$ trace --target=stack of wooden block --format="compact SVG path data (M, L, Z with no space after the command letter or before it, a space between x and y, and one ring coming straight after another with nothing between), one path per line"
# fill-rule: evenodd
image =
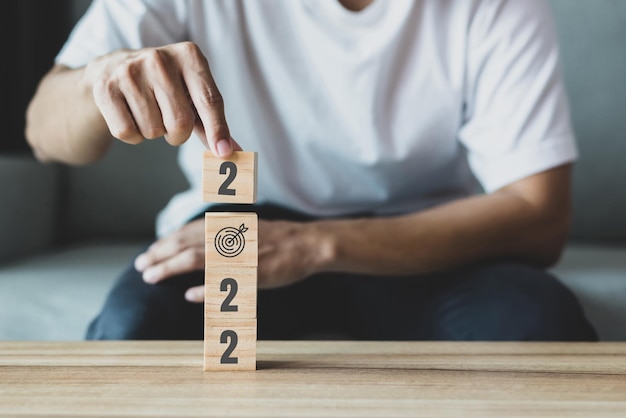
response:
M258 227L258 218L256 213L230 212L206 212L205 217L205 295L204 370L256 370L257 310ZM256 203L257 154L250 152L236 152L227 160L217 158L207 151L203 158L203 198L204 202L251 204Z

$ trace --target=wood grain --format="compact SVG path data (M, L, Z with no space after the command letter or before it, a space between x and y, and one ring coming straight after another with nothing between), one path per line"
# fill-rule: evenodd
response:
M257 198L257 152L235 152L227 159L216 158L211 151L205 151L203 155L203 164L202 197L204 202L219 203L235 203L252 204L256 202ZM220 169L225 162L234 164L236 167L236 175L227 188L233 191L234 195L225 195L219 193L220 188L228 178L232 168L225 169L221 175Z
M0 416L48 416L119 417L141 416L332 417L626 417L626 344L614 343L592 344L532 343L348 342L272 342L258 341L258 370L254 372L202 372L202 342L82 342L64 343L0 342Z
M257 310L257 267L229 267L225 265L223 266L212 266L207 268L205 272L205 313L206 317L215 320L222 318L233 319L256 318ZM230 296L234 296L228 307L223 307L225 299ZM232 288L232 281L236 282L236 293ZM223 282L224 280L228 280L224 286Z
M256 370L257 319L213 319L205 316L204 347L204 371L252 371ZM224 358L226 351L230 346L233 350L227 357L235 362L233 363L224 362ZM229 333L227 340L220 340L224 332ZM234 343L231 338L236 338L236 345L230 345Z
M258 266L258 217L256 213L209 212L205 214L205 241L206 245L205 272L214 267L228 266L229 268L239 266L254 267ZM218 247L223 249L223 253L218 252ZM237 254L238 248L242 251ZM230 242L230 237L235 240Z
M256 309L258 250L258 219L256 213L205 213L205 239L206 243L205 268L205 293L206 297L204 305L205 320L204 341L204 370L256 370L256 340L257 334ZM222 293L220 284L224 278L231 279L230 292L236 284L239 297L230 304L237 304L237 312L220 312L220 307L229 293ZM236 339L236 347L231 356L226 355L228 347ZM228 363L232 359L236 363Z

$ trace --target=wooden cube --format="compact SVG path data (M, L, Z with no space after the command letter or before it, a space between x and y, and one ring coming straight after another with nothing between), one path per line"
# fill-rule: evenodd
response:
M204 360L204 371L252 371L256 370L256 357L257 323L257 319L239 319L235 320L227 319L220 319L214 323L213 319L205 317Z
M250 267L208 266L205 272L205 316L215 322L219 319L235 319L256 318L257 310L257 267Z
M256 213L207 212L205 216L205 272L213 268L226 266L231 267L256 267L258 263L258 217Z
M207 202L228 203L236 203L251 204L256 202L257 196L257 152L235 152L227 159L222 159L214 156L211 151L205 151L203 157L203 172L202 187L203 201Z

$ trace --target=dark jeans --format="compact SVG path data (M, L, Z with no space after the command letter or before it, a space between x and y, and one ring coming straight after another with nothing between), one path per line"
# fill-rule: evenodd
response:
M477 266L453 273L413 277L383 277L332 273L318 275L288 287L270 290L258 290L258 339L295 339L339 337L361 340L443 340L594 341L598 336L585 317L579 303L570 291L551 275L530 266L514 263L496 263ZM203 271L182 275L155 285L146 284L131 264L112 289L101 312L88 328L87 339L203 339L203 305L188 303L183 296L187 288L204 283ZM212 209L218 211L256 211L261 219L311 220L306 216L272 206L256 206L223 205Z

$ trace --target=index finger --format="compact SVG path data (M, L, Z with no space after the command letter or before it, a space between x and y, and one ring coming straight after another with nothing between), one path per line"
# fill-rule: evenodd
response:
M230 133L227 124L224 109L224 101L220 92L211 74L208 63L199 50L190 52L195 55L192 66L183 66L182 71L183 78L187 87L191 100L202 123L209 147L214 154L218 157L225 158L229 156L233 150Z

